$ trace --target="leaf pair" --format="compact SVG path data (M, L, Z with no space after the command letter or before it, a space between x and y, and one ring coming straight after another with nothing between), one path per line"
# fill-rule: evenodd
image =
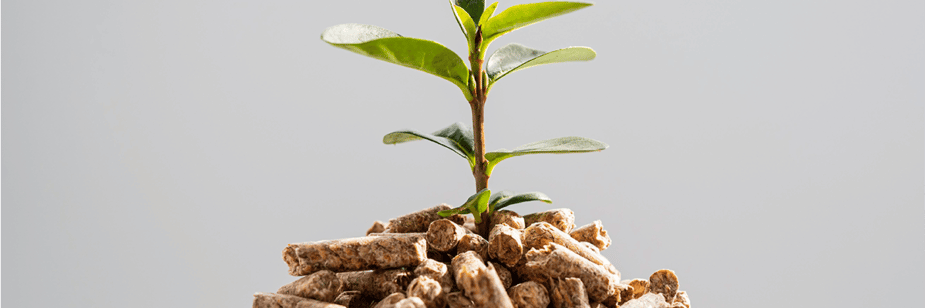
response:
M476 223L481 223L481 213L487 212L491 213L514 204L532 201L541 201L547 203L552 203L552 200L544 194L539 192L531 192L519 194L515 194L509 191L502 191L496 194L491 194L490 190L486 188L471 196L467 200L463 205L453 209L441 211L438 214L444 217L450 216L456 214L473 214Z
M608 145L602 142L582 137L560 137L522 145L512 150L502 149L484 154L488 163L486 174L490 176L494 168L499 162L511 157L533 154L560 154L599 151L606 149ZM383 137L383 144L395 144L424 139L440 145L456 153L467 160L471 170L475 165L475 160L473 147L474 141L472 129L460 121L431 134L427 134L411 130L405 130L389 133Z

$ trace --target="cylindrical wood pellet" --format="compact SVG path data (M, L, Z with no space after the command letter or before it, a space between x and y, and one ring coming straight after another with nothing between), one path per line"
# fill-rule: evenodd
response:
M467 251L456 256L453 260L452 265L457 286L472 302L476 308L513 308L509 298L498 275L496 270L487 268L479 255L473 251Z
M489 236L489 256L503 263L508 266L515 266L524 254L523 233L519 230L504 224L498 224L493 227Z
M427 307L444 307L446 304L446 296L440 283L437 281L426 276L419 276L412 281L409 285L406 293L408 297L417 297L421 299Z
M619 307L622 308L634 308L669 307L670 305L664 298L661 294L653 293L648 293L639 298L628 301Z
M446 291L453 289L455 286L455 282L452 274L449 270L449 267L445 264L432 259L428 259L415 268L414 275L419 277L424 276L428 277L441 283L442 288Z
M429 246L428 247L441 252L446 252L456 248L457 245L462 237L467 234L467 230L461 226L448 219L441 219L431 223L426 233L426 239Z
M422 234L392 234L386 235L293 244L288 245L283 251L283 259L289 266L291 275L298 276L307 275L320 270L330 270L336 272L367 270L417 266L427 258L427 251L426 240Z
M514 286L508 289L509 296L515 308L546 308L550 302L549 296L545 287L539 283L534 281L527 281Z
M552 243L540 249L531 249L526 255L527 261L520 273L532 279L549 282L551 279L578 278L582 281L591 301L602 301L614 293L619 280L616 276L590 261L578 255L572 251L556 243Z
M574 222L575 218L574 213L571 209L563 208L561 209L556 209L530 214L523 216L527 228L534 223L539 222L547 222L566 233L570 232L574 227Z
M597 247L599 251L602 251L611 245L611 239L607 233L607 231L603 229L601 220L597 220L589 224L576 228L569 233L570 236L580 242L587 242L592 244Z
M371 227L367 230L366 235L368 236L372 233L383 233L388 227L388 223L384 223L380 221L375 221Z
M526 226L524 218L515 212L506 210L499 210L492 214L491 221L492 225L505 224L511 227L516 229L523 230Z
M370 307L373 302L371 298L364 295L359 291L351 290L353 291L345 291L340 294L336 298L333 303L344 306L347 308L366 308Z
M343 291L344 287L343 283L334 272L323 270L311 274L279 288L278 294L292 295L327 302L332 302Z
M352 290L359 291L363 294L375 300L380 300L393 293L403 293L413 277L412 271L401 269L390 269L388 270L362 271L354 272L344 272L336 274L343 281L345 290Z
M550 280L550 295L552 307L557 308L590 308L589 298L583 284L579 278L571 278L557 279Z
M488 255L489 242L485 239L479 235L474 233L468 233L462 237L457 245L457 255L467 251L475 251L483 260L487 260L489 256Z
M609 273L619 276L620 274L609 261L600 254L582 244L564 232L545 222L538 222L527 227L524 232L524 243L525 249L535 248L539 249L550 243L555 243L563 246L590 261L605 268Z
M632 296L623 300L626 301L642 297L645 294L649 292L649 281L645 279L638 278L632 280L621 282L630 286L633 290Z
M253 308L345 308L344 306L331 303L328 303L296 296L272 293L255 293L254 296Z
M449 308L473 308L474 306L472 303L462 292L457 291L455 292L450 292L447 296L447 303Z
M434 221L444 219L438 212L451 209L452 207L446 204L442 204L440 205L404 215L390 220L388 228L390 233L401 233L422 232L426 232L430 224ZM465 218L461 215L456 214L445 218L462 225L465 221Z
M673 303L679 288L678 278L673 271L666 269L662 269L652 274L649 279L649 293L655 293L662 294L668 303Z
M487 261L488 267L494 267L498 275L502 282L504 289L510 288L513 283L513 279L512 274L509 269L505 266L501 264L489 261Z

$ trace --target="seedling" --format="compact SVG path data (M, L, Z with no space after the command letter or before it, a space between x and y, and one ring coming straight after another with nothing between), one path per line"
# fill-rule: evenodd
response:
M427 140L451 150L467 161L475 181L475 192L462 206L440 213L445 216L456 214L473 214L479 233L487 238L492 214L496 211L514 204L530 201L552 202L545 194L537 192L517 194L505 191L492 194L488 187L489 179L498 163L512 157L535 154L554 154L592 152L606 149L608 145L592 139L580 137L562 137L525 144L512 150L502 149L486 153L484 123L485 106L489 92L498 81L514 72L539 65L564 62L592 60L597 54L589 47L571 47L545 52L514 43L499 48L484 60L489 45L498 38L512 31L546 19L578 10L593 5L589 3L561 1L515 5L495 15L498 2L485 7L485 0L449 0L450 7L462 32L468 43L468 67L463 59L446 47L434 41L407 37L376 26L357 24L343 24L328 28L321 35L322 40L332 45L367 56L419 70L445 79L458 87L471 108L471 127L461 122L454 124L430 134L408 130L392 132L384 136L383 143L395 144L418 140Z

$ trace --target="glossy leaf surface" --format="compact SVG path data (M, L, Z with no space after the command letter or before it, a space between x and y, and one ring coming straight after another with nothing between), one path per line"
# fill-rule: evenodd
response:
M388 134L383 137L383 143L388 144L395 144L419 140L427 140L440 145L454 152L464 158L469 162L471 168L474 164L475 160L473 147L474 141L472 129L460 121L442 129L437 131L432 134L422 133L417 131L409 130L396 131Z
M540 192L530 192L526 193L518 194L496 200L496 202L490 204L491 211L496 211L515 204L532 201L541 201L547 203L552 203L552 201L549 197L544 194Z
M549 52L545 52L527 47L516 43L512 43L497 50L487 59L486 72L493 82L513 72L535 66L556 63L576 61L588 61L594 59L596 54L592 49L585 47L569 47Z
M590 3L559 1L553 2L545 2L515 5L503 11L497 15L489 19L482 27L483 37L483 41L487 43L492 41L498 37L519 28L553 17L564 14L593 5Z
M498 2L494 2L486 8L485 9L480 18L478 22L479 25L482 25L486 23L488 19L490 19L494 13L498 5Z
M452 82L460 88L469 100L471 95L468 90L469 71L467 66L457 54L441 44L427 40L403 37L396 33L376 26L357 24L343 24L327 28L321 35L322 40L332 45L367 56L426 72L445 79Z
M556 154L579 153L598 151L606 149L608 145L602 142L588 138L580 137L563 137L535 142L523 145L511 150L503 149L496 151L486 153L485 157L488 161L488 166L486 172L490 176L495 165L501 161L511 157L533 154Z
M461 30L465 36L470 45L473 43L474 37L473 37L477 30L477 26L471 16L467 13L465 9L455 4L453 0L450 0L451 6L452 9L457 22Z
M462 206L452 209L438 212L439 215L446 217L455 214L466 214L471 213L475 219L476 224L477 223L481 222L481 213L485 212L488 208L489 200L492 192L486 188L471 196L467 200Z
M455 4L465 10L471 18L472 20L476 21L480 20L480 18L485 8L484 6L485 2L484 0L456 0Z

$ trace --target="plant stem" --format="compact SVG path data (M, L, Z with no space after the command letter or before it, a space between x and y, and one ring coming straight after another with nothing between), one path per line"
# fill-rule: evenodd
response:
M471 67L470 72L476 84L474 88L473 99L469 102L472 113L472 118L474 138L475 166L473 169L473 174L476 184L476 193L488 187L489 176L486 172L488 163L485 157L486 150L484 128L484 109L487 98L487 80L483 79L483 73L482 66L484 61L481 57L480 49L482 40L481 33L481 27L479 27L476 33L476 37L472 46L469 57ZM487 239L491 228L491 213L488 211L480 215L482 220L478 225L478 233Z

